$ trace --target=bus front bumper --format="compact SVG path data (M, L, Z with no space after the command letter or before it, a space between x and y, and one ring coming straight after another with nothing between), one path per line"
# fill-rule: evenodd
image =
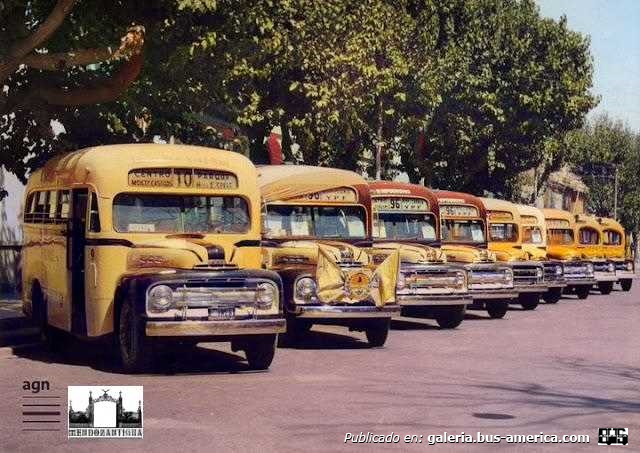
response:
M397 294L396 297L397 303L402 307L411 307L424 306L422 307L437 306L467 305L472 302L470 295L462 294L439 295L409 294Z
M579 278L575 279L567 278L566 281L566 286L570 287L579 286L588 286L593 285L597 283L597 280L594 278Z
M395 303L391 305L386 305L380 308L372 305L310 305L306 306L297 304L294 313L297 318L312 319L349 319L372 318L390 318L400 315L401 307Z
M615 275L617 280L624 279L631 279L636 278L636 275L634 271L628 271L616 270Z
M286 331L286 322L284 318L277 318L273 319L261 319L212 321L204 320L164 321L146 321L146 335L152 337L195 337L249 335L282 333Z
M597 283L598 282L615 282L620 278L614 273L616 272L594 272L594 277Z
M473 289L469 291L470 295L473 300L481 300L485 301L490 300L515 299L518 297L518 291L514 288L510 288L506 289L483 289L473 290Z
M550 286L545 283L536 283L536 284L517 286L516 285L515 290L519 293L539 293L541 294L547 292Z

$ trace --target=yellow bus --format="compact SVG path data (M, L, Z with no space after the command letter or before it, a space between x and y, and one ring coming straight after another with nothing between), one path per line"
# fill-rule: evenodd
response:
M189 343L201 341L230 341L234 350L244 350L250 367L260 369L268 368L274 356L277 334L285 329L281 300L281 280L277 274L261 269L260 225L260 199L255 168L246 157L228 151L180 145L138 144L88 148L56 157L31 175L27 186L24 219L23 284L23 310L37 322L47 340L56 344L62 331L87 339L115 338L124 370L139 371L150 365L154 349L171 339Z
M590 260L586 259L579 247L576 237L576 219L574 214L564 210L545 208L543 211L547 233L547 257L562 261L564 275L568 285L564 292L574 292L579 299L586 299L589 295L591 287L597 282L594 276L594 265Z
M495 253L498 261L504 262L512 266L514 277L514 286L518 293L518 303L526 310L533 310L538 306L541 295L547 292L548 288L544 280L544 272L542 264L529 258L528 253L522 248L522 222L516 205L508 201L490 198L481 198L487 212L488 230L488 248Z
M326 324L344 326L356 331L364 331L370 346L383 346L387 338L391 317L400 314L400 307L396 304L395 293L399 267L399 255L397 251L392 252L381 262L376 262L367 250L371 245L371 203L368 184L362 177L350 171L331 168L308 166L274 165L259 167L259 183L263 200L263 242L266 268L278 272L283 279L285 313L287 317L287 332L292 340L300 339L315 324Z
M551 259L547 254L547 234L545 220L542 210L532 206L524 205L516 205L520 215L522 248L531 260L538 260L544 265L544 280L548 287L548 291L542 296L546 303L556 303L561 299L564 288L568 285L564 275L564 270L562 261L555 259Z
M614 263L605 257L604 242L604 233L602 229L602 225L598 222L597 218L591 215L577 214L575 216L577 247L584 258L589 260L594 265L594 276L597 282L597 288L603 294L607 295L611 293L614 284L617 280Z
M635 264L631 252L630 239L621 224L614 219L602 217L597 220L600 223L603 235L603 248L604 256L614 263L617 280L623 291L630 291L635 275Z

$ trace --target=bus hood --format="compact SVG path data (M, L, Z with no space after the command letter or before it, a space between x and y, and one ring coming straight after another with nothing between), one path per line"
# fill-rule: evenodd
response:
M538 246L530 244L523 244L522 246L524 251L528 256L530 260L534 260L538 261L547 259L547 248L544 246Z
M445 263L447 259L446 255L442 250L425 245L412 243L385 242L374 243L373 247L370 252L373 256L374 263L380 263L390 254L395 251L399 251L400 259L402 263L420 264L439 263Z
M128 254L127 259L127 269L155 268L191 269L198 265L206 265L209 263L207 245L214 246L216 244L208 244L198 243L185 239L172 239L161 239L141 242L135 244Z
M489 248L495 255L497 260L501 262L523 261L528 259L528 255L524 250L513 247L506 247L502 246L497 248L490 245Z
M466 245L457 245L448 244L442 245L441 249L445 254L448 260L456 262L467 263L494 262L497 261L495 254L489 250Z
M551 259L556 259L565 261L578 260L582 259L582 254L572 246L558 245L549 245L547 249L547 257Z

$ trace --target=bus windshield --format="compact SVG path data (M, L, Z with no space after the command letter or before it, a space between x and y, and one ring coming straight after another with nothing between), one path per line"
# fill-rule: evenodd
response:
M435 217L431 214L391 213L383 213L378 214L374 220L373 235L375 238L388 239L410 239L436 241L436 236Z
M126 193L116 195L113 205L113 218L114 228L119 232L148 233L244 233L250 228L250 218L247 203L244 199L238 196L190 196L174 195L134 194Z
M366 215L364 208L360 206L308 206L268 205L266 209L266 215L264 219L264 235L271 238L296 237L339 238L362 239L366 237L365 219Z
M569 245L573 244L574 240L574 235L573 230L569 229L548 229L548 240L550 244L555 245Z
M523 237L522 239L523 243L532 244L542 244L543 240L542 233L540 227L536 226L524 226L523 229Z
M445 219L442 223L442 237L443 241L452 242L459 242L482 243L486 242L484 224L482 220L461 220Z
M490 241L497 242L517 242L518 238L518 234L517 225L510 223L490 223Z

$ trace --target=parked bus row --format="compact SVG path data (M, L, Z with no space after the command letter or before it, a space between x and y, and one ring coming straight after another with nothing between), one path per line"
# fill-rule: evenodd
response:
M26 189L22 283L23 311L39 325L45 339L53 346L61 344L67 335L113 343L126 371L142 371L168 342L230 341L233 351L244 350L250 368L268 369L275 354L278 333L296 341L305 336L314 324L330 324L364 332L372 347L385 345L392 318L400 315L433 318L443 330L458 327L468 310L484 310L493 318L504 318L511 303L533 311L541 300L555 304L565 292L585 299L594 285L605 295L618 283L629 292L635 271L625 232L615 220L548 210L399 182L367 181L354 172L331 168L285 165L257 167L238 153L192 146L140 144L89 148L56 157L31 175Z

